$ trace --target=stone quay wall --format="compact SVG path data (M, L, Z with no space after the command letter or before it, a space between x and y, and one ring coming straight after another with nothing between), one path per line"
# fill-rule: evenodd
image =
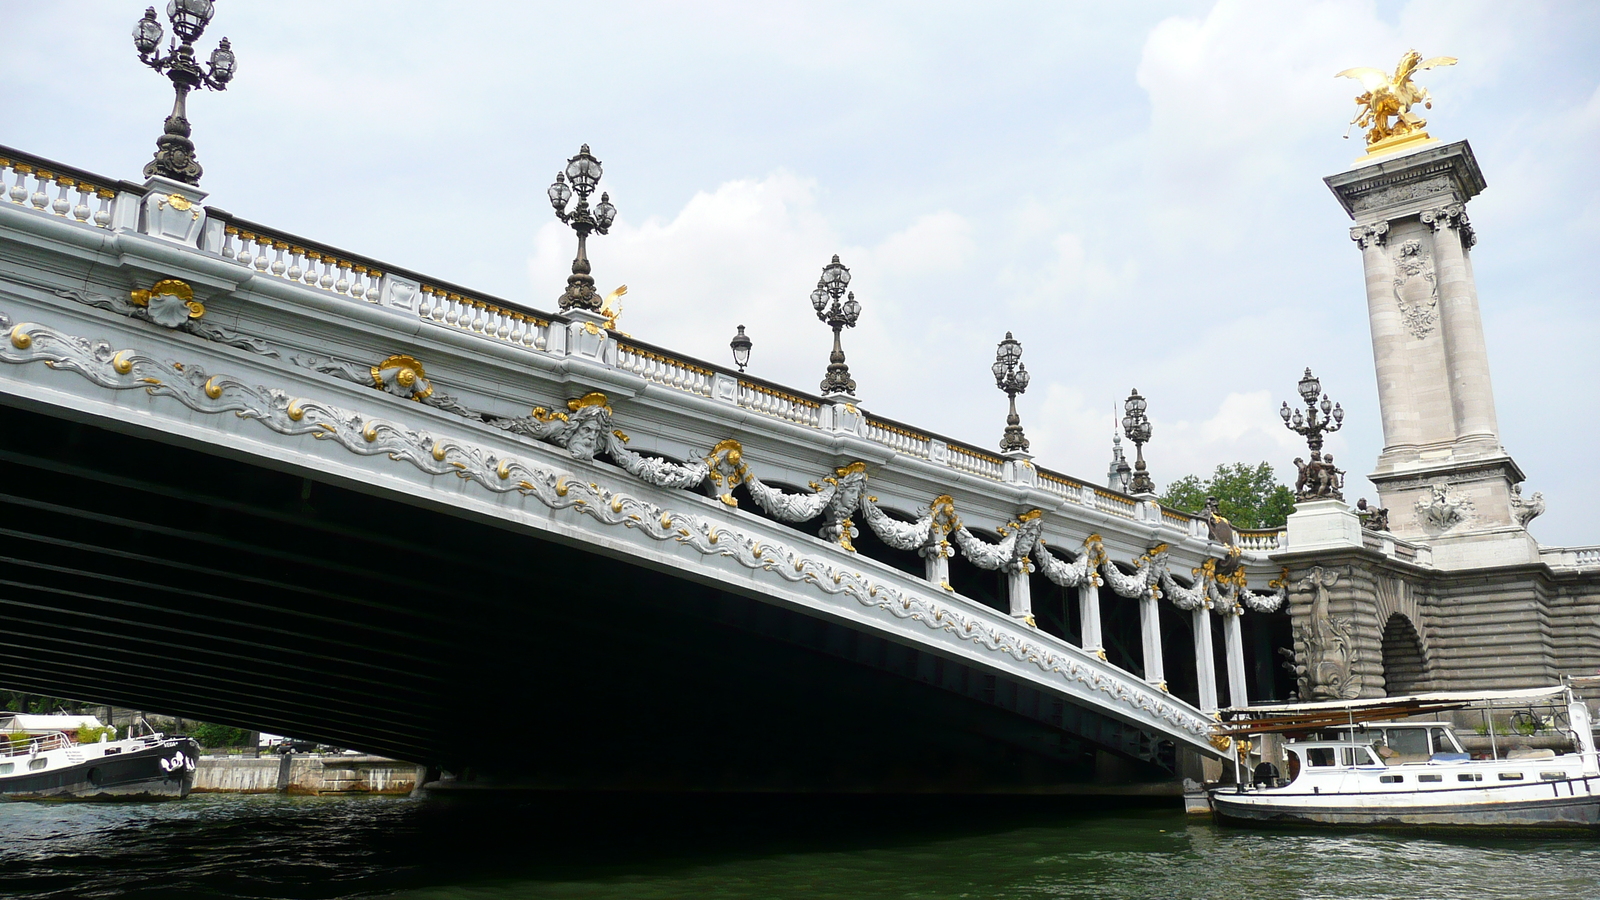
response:
M271 757L204 756L198 761L193 793L282 793L300 795L354 794L408 795L426 780L426 769L414 764L377 756L328 756L290 754Z

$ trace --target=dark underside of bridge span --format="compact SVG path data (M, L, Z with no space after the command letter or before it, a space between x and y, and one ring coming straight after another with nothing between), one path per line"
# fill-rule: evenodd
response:
M758 600L514 531L279 471L17 407L0 406L0 687L118 705L316 739L501 780L564 788L709 790L1048 791L1108 778L1131 781L1172 778L1174 748L1134 728L991 673Z

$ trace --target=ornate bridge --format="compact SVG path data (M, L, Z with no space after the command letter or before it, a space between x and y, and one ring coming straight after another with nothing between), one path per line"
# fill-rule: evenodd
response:
M1210 753L1207 709L1288 692L1274 650L1291 644L1275 532L1212 541L1212 522L1037 466L1023 451L999 455L870 414L843 396L816 397L616 335L596 313L545 313L209 209L196 187L156 176L141 184L117 181L0 147L0 417L6 425L0 681L17 687L299 735L454 768L517 771L549 786L1039 790L1108 773L1108 759L1126 760L1120 778L1171 774L1178 749Z

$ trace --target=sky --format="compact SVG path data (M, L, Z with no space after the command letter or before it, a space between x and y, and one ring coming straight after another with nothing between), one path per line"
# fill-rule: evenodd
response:
M641 340L724 365L737 324L753 338L752 375L816 393L832 340L807 300L823 265L839 253L864 312L843 340L862 405L875 414L979 446L998 448L1007 406L989 371L998 341L1014 332L1033 381L1017 405L1038 463L1083 479L1104 479L1115 411L1133 387L1147 397L1154 435L1144 451L1158 485L1235 461L1270 462L1287 482L1304 444L1276 415L1308 365L1349 415L1327 446L1350 475L1346 498L1377 497L1366 479L1382 446L1360 253L1347 236L1349 221L1321 178L1349 169L1361 138L1341 139L1359 86L1333 74L1354 65L1390 69L1407 48L1461 60L1417 77L1434 95L1428 130L1443 141L1469 140L1489 186L1469 207L1479 242L1473 253L1503 442L1550 508L1530 529L1544 545L1599 545L1600 480L1561 462L1600 440L1600 399L1589 384L1600 327L1600 5L1586 2L1313 2L767 3L219 2L199 54L229 36L240 63L228 91L191 97L189 111L210 203L253 221L543 310L554 310L576 242L550 211L544 189L583 142L602 160L618 223L589 247L600 289L628 284L620 328ZM138 179L172 100L169 82L139 64L129 35L146 2L63 0L46 4L5 3L0 142L113 178Z

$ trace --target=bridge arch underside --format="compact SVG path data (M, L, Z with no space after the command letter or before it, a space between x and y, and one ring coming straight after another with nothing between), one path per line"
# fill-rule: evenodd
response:
M1171 779L1175 752L1171 741L1002 673L847 627L842 623L516 531L273 469L18 407L0 406L4 478L0 496L0 682L9 687L307 737L451 769L559 788L1008 792L1065 790L1104 775L1111 758L1122 780Z

